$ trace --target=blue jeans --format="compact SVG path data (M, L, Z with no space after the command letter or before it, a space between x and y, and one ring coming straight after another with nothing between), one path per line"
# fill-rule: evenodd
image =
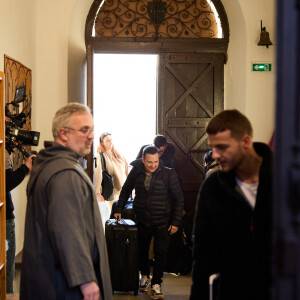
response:
M15 272L15 253L16 249L15 230L15 220L13 219L9 219L11 220L6 220L6 246L7 244L6 253L6 276L7 280L6 285L7 293L11 294L12 292L13 294L13 283Z
M150 272L149 251L151 240L153 235L154 241L153 248L154 254L153 271L153 275L151 285L157 284L161 284L163 275L169 241L170 236L168 230L169 225L160 225L156 226L148 227L142 225L138 225L138 233L139 255L139 268L142 275L146 275L149 277Z

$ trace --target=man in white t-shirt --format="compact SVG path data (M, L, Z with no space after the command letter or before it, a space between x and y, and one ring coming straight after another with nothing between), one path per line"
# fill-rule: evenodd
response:
M266 144L260 143L252 143L252 127L248 119L237 110L226 110L213 117L207 125L208 142L212 148L212 158L218 161L220 169L208 177L202 185L198 196L194 227L195 240L194 245L194 256L193 279L190 299L208 299L209 289L209 276L215 273L220 273L219 300L268 300L269 298L271 276L270 265L272 198L272 152Z

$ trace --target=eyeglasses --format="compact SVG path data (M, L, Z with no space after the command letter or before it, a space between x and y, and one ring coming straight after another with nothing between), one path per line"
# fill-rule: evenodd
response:
M85 136L89 136L92 133L94 133L94 128L85 127L81 129L76 129L68 127L64 127L65 129L77 131L81 133L81 134Z

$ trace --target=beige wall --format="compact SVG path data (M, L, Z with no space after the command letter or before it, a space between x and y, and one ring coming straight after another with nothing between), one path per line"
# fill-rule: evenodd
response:
M34 105L36 101L36 82L37 77L36 70L36 58L37 50L36 46L37 42L36 37L36 0L19 1L12 1L0 0L0 70L4 72L4 54L5 54L19 61L32 70L33 80L32 87ZM17 189L13 190L12 195L15 207L16 227L17 252L22 248L23 240L24 222L26 199L26 187L28 176ZM35 124L36 124L34 117L33 118L33 127L36 128ZM35 105L32 110L35 111Z
M52 139L51 126L51 121L56 110L68 102L69 90L73 91L72 100L82 102L84 96L84 71L85 51L84 34L85 20L93 0L66 0L62 1L56 0L18 0L12 1L0 0L0 70L4 70L4 54L8 55L32 69L33 86L32 125L32 130L41 132L39 147L34 148L38 150L43 147L43 141ZM13 190L12 195L15 206L17 253L22 249L26 201L26 191L27 177L19 187Z
M275 61L275 47L271 46L268 48L257 45L260 33L260 20L263 20L263 25L270 34L270 38L274 45L276 45L275 36L275 0L259 1L261 0L241 1L223 0L222 2L227 13L230 30L230 40L228 52L228 61L225 67L225 108L237 108L248 116L252 123L254 131L254 140L268 142L274 130L275 90L275 74L276 70ZM272 62L272 72L252 72L252 62Z
M0 0L0 70L3 70L3 55L6 54L18 60L31 69L33 73L33 105L32 124L33 130L41 132L40 144L37 150L43 147L43 141L52 139L51 130L51 121L56 109L70 101L84 102L85 94L85 53L84 30L86 17L93 0L16 0L12 1ZM256 46L259 36L261 19L269 32L271 40L275 43L275 0L259 1L223 0L223 4L227 13L230 29L230 42L228 52L228 61L225 67L225 108L237 108L246 114L253 123L255 139L267 142L274 128L274 94L275 76L274 45L268 49ZM16 210L17 253L22 247L26 199L25 192L26 182L12 192ZM272 62L273 71L268 73L251 72L251 61Z

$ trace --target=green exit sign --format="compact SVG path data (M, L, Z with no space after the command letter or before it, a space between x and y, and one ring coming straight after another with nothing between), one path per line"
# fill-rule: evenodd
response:
M252 63L252 71L271 71L271 63Z

